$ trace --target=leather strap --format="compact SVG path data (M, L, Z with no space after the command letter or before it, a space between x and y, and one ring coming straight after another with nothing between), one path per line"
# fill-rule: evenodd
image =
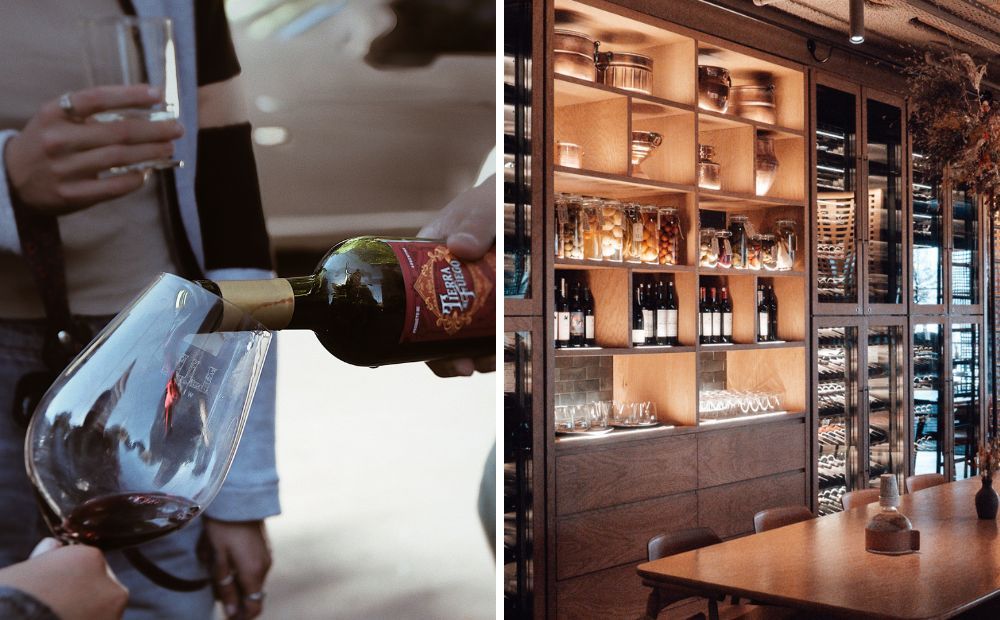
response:
M205 588L210 582L209 578L193 579L184 579L168 573L159 567L147 557L137 548L132 547L121 550L124 556L137 571L158 585L173 591L192 592Z

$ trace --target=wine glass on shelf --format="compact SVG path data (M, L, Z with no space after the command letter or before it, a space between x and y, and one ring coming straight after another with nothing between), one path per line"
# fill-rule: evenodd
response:
M128 548L168 534L189 524L216 496L233 460L272 335L240 310L193 283L163 273L125 309L65 368L38 404L26 434L25 463L45 519L53 534L64 543L83 543L106 550Z

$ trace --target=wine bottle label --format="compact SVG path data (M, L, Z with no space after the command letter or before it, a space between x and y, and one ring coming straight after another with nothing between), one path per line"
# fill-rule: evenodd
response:
M722 335L728 337L732 337L732 322L733 316L731 312L727 312L722 314Z
M632 341L633 345L641 345L645 343L645 329L632 329Z
M677 338L677 310L667 310L667 317L666 338Z
M656 336L658 339L667 338L669 333L668 324L668 310L662 309L658 309L656 312Z
M569 341L571 332L570 327L570 312L560 312L558 316L558 339L561 341Z
M758 317L759 329L759 337L767 337L769 333L768 326L768 313L764 312L760 312Z
M711 337L713 335L712 330L712 313L708 312L701 312L701 327L703 336Z
M585 340L593 340L595 337L595 329L596 325L595 316L585 316Z
M570 336L584 336L585 332L584 316L583 312L572 312L570 315Z
M644 338L655 338L656 330L656 324L653 310L644 310L642 312L643 316Z
M722 335L722 317L721 313L717 312L712 312L712 334L715 338Z
M493 336L495 332L495 308L496 304L495 277L496 268L495 249L491 249L484 258L474 262L463 262L454 257L445 246L423 241L385 241L393 250L399 262L406 292L406 313L400 343L445 340L453 338L468 339Z
M286 327L291 320L294 309L294 295L288 280L281 278L264 280L215 281L222 298L229 302L223 306L223 315L220 327L222 331L239 329L244 316L249 315L264 326L272 330L280 330Z

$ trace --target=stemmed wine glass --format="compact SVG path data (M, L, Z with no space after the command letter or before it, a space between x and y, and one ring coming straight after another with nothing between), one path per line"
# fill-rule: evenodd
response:
M25 451L26 466L44 516L54 535L65 543L82 543L108 550L134 546L183 528L211 502L218 492L234 458L272 334L237 308L196 285L176 276L162 274L124 310L73 360L41 399L27 431Z

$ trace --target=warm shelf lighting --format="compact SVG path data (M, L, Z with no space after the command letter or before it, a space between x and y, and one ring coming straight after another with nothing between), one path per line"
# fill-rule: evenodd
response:
M859 44L863 43L865 39L864 26L864 0L850 0L849 10L850 34L849 40L853 44Z

